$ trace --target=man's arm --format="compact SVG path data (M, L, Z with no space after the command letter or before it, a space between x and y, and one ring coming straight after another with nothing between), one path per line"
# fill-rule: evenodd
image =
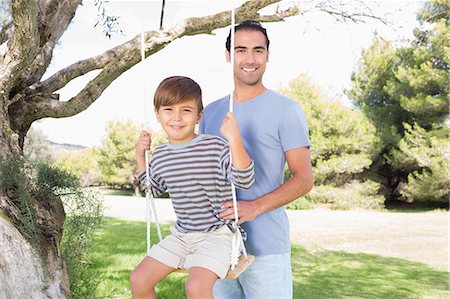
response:
M252 220L257 216L261 214L285 205L293 201L299 197L308 193L313 188L313 178L310 154L308 147L301 147L286 152L285 155L288 166L292 174L291 178L279 187L271 192L264 195L252 201L238 201L239 224ZM229 208L220 214L221 217L227 219L234 219L232 204L232 202L227 202L222 206Z

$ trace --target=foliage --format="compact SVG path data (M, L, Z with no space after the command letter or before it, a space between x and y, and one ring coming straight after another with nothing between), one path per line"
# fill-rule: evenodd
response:
M316 187L311 195L307 196L307 200L296 201L290 204L288 208L304 208L309 206L313 203L328 204L334 208L342 207L346 209L350 208L349 204L354 203L356 207L363 207L361 197L368 201L367 207L380 207L378 195L372 193L365 195L359 194L357 190L350 192L352 199L346 200L343 194L338 200L330 190L347 195L349 182L356 181L361 181L361 185L368 186L362 182L365 178L366 174L379 150L378 140L375 134L375 128L365 116L359 111L346 107L336 99L333 99L310 81L304 74L290 82L288 88L282 90L283 94L298 101L305 112L308 122L312 147L311 152L314 178ZM343 202L338 204L335 202Z
M97 193L92 190L82 188L77 177L56 166L41 162L36 164L37 175L37 184L39 187L38 197L50 199L56 197L60 197L64 205L64 209L68 216L65 220L63 229L64 233L61 242L61 248L67 265L70 285L73 298L87 298L92 294L99 282L95 272L91 271L91 266L87 257L87 252L95 231L99 228L102 217L102 206Z
M88 253L95 233L100 226L102 215L102 206L99 200L99 194L92 190L86 189L78 189L77 192L70 193L63 196L63 200L66 212L68 210L68 216L64 224L64 233L61 245L62 249L67 265L71 292L73 298L90 298L100 282L101 277L99 277L88 257Z
M416 201L420 202L429 201L437 201L446 204L448 203L448 197L450 177L450 145L449 132L442 129L436 137L436 131L428 132L417 124L413 126L405 123L405 136L400 141L398 145L398 149L393 149L391 157L387 160L395 167L402 167L403 170L408 170L408 186L402 192L405 197L414 197ZM420 166L419 171L415 168Z
M23 157L16 155L10 155L9 157L0 163L0 187L11 199L19 208L20 215L19 216L20 223L18 227L22 234L24 234L28 239L32 246L36 247L40 233L36 218L36 211L34 207L32 187L28 179L32 174L32 168Z
M137 124L131 121L124 122L116 121L109 121L106 126L106 131L105 136L102 141L102 144L98 151L98 161L99 169L101 173L100 182L112 186L130 186L132 182L132 176L136 169L135 162L135 147L137 140L137 135L139 131Z
M414 29L415 38L410 45L395 49L392 44L377 37L370 48L364 52L357 70L352 77L353 86L347 93L355 104L373 121L382 145L382 154L374 160L379 161L376 171L379 176L388 178L384 183L389 196L401 195L403 199L419 201L432 201L441 202L445 201L448 190L448 148L448 140L450 136L449 120L450 58L450 29L447 18L450 7L448 1L435 0L426 2L418 15L423 27Z
M375 129L363 114L345 106L337 100L333 99L322 91L308 79L304 74L289 83L289 88L281 90L283 94L298 101L305 112L308 122L312 146L311 151L315 183L319 185L326 184L341 186L371 166L373 156L377 155L377 140L375 134Z
M97 152L92 148L88 148L81 151L74 153L65 153L60 155L55 161L55 165L73 174L78 177L83 187L84 186L91 186L99 183L100 174L97 159Z
M110 39L117 34L122 34L122 30L120 29L120 25L119 21L120 17L112 15L106 10L105 4L109 1L99 0L94 0L94 4L97 8L97 12L98 12L96 20L94 27L100 25L103 27L103 31L106 37Z
M317 250L310 250L292 243L291 257L293 273L293 298L305 299L334 298L371 298L375 299L398 298L447 298L449 294L448 285L448 273L435 270L422 264L401 259L361 253L350 253L337 251ZM129 285L129 274L145 255L146 248L145 223L124 221L106 218L102 228L96 235L94 243L89 252L89 257L94 265L94 269L103 279L91 297L104 298L131 298L131 293ZM174 299L185 298L184 289L186 275L172 274L157 285L158 298ZM152 227L152 242L157 242L156 230ZM169 225L162 225L162 231L165 236L169 231Z
M384 207L384 197L378 194L378 191L380 187L378 183L368 180L363 183L356 181L351 181L339 188L328 185L323 185L317 186L309 193L305 196L307 200L316 203L316 207L322 205L332 209L339 209L343 210L359 208L364 209L380 209Z

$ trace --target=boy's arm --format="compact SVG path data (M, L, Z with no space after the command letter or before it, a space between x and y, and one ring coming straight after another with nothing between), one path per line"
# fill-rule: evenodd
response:
M233 114L230 112L228 112L225 117L224 121L222 125L221 130L222 135L226 138L229 144L230 148L230 152L232 156L232 164L235 168L240 169L245 169L249 167L252 161L249 156L244 147L243 143L238 126Z

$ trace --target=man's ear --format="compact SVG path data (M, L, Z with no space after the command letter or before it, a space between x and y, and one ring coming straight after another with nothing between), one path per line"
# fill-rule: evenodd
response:
M267 53L266 62L269 62L269 56L270 52L268 50Z
M227 50L225 50L225 55L227 63L228 62L230 62L230 52Z

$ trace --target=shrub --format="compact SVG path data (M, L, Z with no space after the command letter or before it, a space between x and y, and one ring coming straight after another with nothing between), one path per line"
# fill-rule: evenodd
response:
M351 182L341 187L336 187L328 185L322 185L314 187L312 191L305 196L289 204L288 208L295 209L300 209L303 207L325 207L333 209L340 209L344 210L357 208L368 209L380 209L384 207L384 197L378 194L378 190L381 184L371 181L367 181L363 183L356 181L351 181Z

